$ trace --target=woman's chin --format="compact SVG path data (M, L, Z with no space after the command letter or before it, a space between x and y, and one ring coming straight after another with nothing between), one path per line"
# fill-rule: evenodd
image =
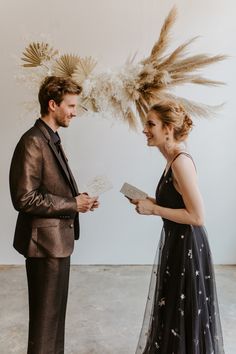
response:
M147 145L149 146L153 146L153 144L151 140L152 139L147 139Z

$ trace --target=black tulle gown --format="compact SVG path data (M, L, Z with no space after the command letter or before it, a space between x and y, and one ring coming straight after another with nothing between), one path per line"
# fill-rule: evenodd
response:
M152 274L144 319L136 354L224 354L223 343L215 283L214 273L209 245L205 228L201 226L195 226L177 223L164 219L164 224ZM170 208L185 208L182 197L175 189L172 178L172 171L171 166L167 173L162 175L156 190L156 200L159 205Z

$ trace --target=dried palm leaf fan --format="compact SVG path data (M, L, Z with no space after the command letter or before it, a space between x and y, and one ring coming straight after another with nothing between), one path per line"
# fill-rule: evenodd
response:
M76 68L72 76L72 77L77 83L83 87L83 82L87 79L94 69L97 63L94 59L90 56L91 57L79 58L79 60L77 63ZM84 97L81 101L81 105L82 109L88 111L88 110L96 112L98 111L95 100L92 98L88 97Z
M84 81L91 73L94 69L97 63L96 62L92 57L86 57L84 58L79 58L79 60L77 63L76 68L73 74L73 78L80 84L82 85Z
M60 58L56 60L56 61L53 67L52 71L55 76L67 78L72 77L80 60L80 57L76 55L70 54L65 54L61 56L60 57Z
M31 43L30 43L23 53L23 57L21 59L25 62L27 62L22 65L25 67L36 67L42 65L46 62L52 60L57 54L58 56L58 51L53 49L54 48L50 47L48 43L44 43L35 42Z

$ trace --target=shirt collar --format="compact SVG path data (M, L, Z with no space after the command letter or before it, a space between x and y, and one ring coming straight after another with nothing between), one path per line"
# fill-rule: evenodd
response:
M40 118L40 120L43 124L49 133L52 140L55 145L56 143L56 145L60 143L61 141L60 137L58 133L53 131L50 126L46 123L45 122L45 121Z

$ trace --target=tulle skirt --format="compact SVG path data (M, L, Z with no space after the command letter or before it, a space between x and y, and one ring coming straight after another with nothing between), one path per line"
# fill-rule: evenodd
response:
M151 276L150 285L143 323L137 348L135 354L224 354L222 333L219 314L213 265L205 227L186 225L165 221Z

